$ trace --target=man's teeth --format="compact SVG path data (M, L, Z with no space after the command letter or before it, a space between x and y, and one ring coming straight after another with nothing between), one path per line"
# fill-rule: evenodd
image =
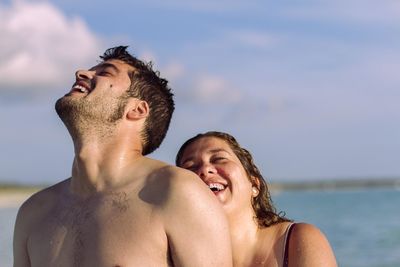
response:
M73 88L73 89L78 90L83 93L84 93L89 91L84 87L80 85L75 85Z
M224 185L217 183L212 183L208 185L211 190L215 192L216 191L220 191L225 189Z

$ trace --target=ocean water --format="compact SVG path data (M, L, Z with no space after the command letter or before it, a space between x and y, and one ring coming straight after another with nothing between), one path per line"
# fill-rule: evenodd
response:
M7 208L1 207L0 210L0 267L12 267L12 243L14 224L18 209L15 207L11 208Z
M400 267L400 191L391 189L374 189L370 190L348 191L292 191L275 194L272 197L278 209L286 212L287 217L302 222L307 222L315 225L325 233L335 253L339 266L350 267ZM17 207L12 208L0 208L0 267L12 267L12 243L13 227L17 211Z
M272 197L277 208L286 212L287 217L295 220L314 224L325 233L334 251L339 266L350 267L400 267L400 191L392 189L374 189L370 190L348 191L310 191L284 192Z

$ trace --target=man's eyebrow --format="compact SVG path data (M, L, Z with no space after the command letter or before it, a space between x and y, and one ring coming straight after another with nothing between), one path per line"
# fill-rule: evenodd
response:
M100 64L92 68L91 70L95 70L100 68L101 69L107 68L109 67L113 69L117 72L121 72L120 71L114 64L105 62L104 63L100 63Z

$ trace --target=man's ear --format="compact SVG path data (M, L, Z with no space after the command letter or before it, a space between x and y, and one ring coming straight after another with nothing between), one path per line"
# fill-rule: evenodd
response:
M133 101L132 102L128 104L129 109L126 116L128 120L139 120L145 118L149 115L149 106L147 102L142 100L137 99L133 99Z

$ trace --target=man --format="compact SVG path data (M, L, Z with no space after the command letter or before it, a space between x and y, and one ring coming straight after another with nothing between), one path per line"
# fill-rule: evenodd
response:
M145 64L129 54L123 46L108 49L101 58L102 62L88 70L76 71L76 81L69 93L56 102L56 111L66 126L73 140L75 153L71 177L34 195L23 204L18 213L14 236L14 267L29 266L35 267L56 266L103 267L134 266L231 266L230 242L227 223L219 204L208 188L192 173L143 156L157 149L165 136L174 107L172 96L166 80L160 78L150 65Z

